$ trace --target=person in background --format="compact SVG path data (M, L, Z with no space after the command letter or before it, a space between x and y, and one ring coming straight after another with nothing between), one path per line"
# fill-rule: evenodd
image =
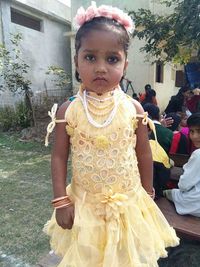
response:
M186 96L185 102L186 102L185 104L187 108L189 111L189 112L193 113L200 112L200 89L198 88L194 88L196 89L191 90L189 94L187 95Z
M177 113L178 112L186 112L188 116L200 110L200 90L199 88L193 89L191 89L189 85L184 85L186 86L181 87L178 92L177 95L171 97L171 98L164 112L167 114L173 112Z
M163 190L165 190L169 187L167 185L170 179L170 173L171 173L170 169L171 167L170 160L167 154L164 149L160 146L160 144L156 142L157 141L150 139L152 140L149 140L152 153L153 161L153 186L154 184L156 198L162 197L163 195Z
M175 113L179 112L183 112L185 97L189 91L190 89L190 87L186 85L186 86L181 87L176 95L172 96L164 112L167 114L170 113L174 112Z
M199 113L195 113L190 116L187 121L187 124L189 128L189 137L196 148L196 149L191 155L187 163L183 167L184 173L180 177L178 185L178 189L166 190L163 192L164 196L170 200L170 201L174 202L177 213L182 214L180 215L189 214L195 216L200 217L200 166L200 111Z
M148 113L150 117L153 121L155 126L157 138L158 142L168 155L170 149L173 137L173 131L163 126L160 122L160 111L159 107L152 104L148 103L143 106L143 107L146 112L148 112ZM150 138L151 139L155 139L155 137L153 133L151 133Z
M141 105L143 106L148 103L153 103L151 104L157 105L156 94L155 90L153 89L151 89L146 92L146 93L143 101L141 101Z
M150 84L146 84L144 88L145 90L145 92L141 94L140 92L139 97L139 99L140 103L144 102L147 96L147 100L150 99L150 103L152 103L156 105L157 105L156 93L154 89L152 89Z
M171 126L167 128L173 131L173 137L171 145L169 152L169 154L177 154L175 153L182 154L187 154L189 153L188 148L188 138L180 131L180 127L181 119L180 115L179 115L175 113L168 113L166 116L166 118L172 118L173 120L173 122Z

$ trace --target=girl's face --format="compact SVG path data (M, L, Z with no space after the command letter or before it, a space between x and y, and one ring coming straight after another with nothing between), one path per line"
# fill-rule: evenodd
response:
M200 126L191 126L189 130L189 135L192 142L196 148L200 148Z
M187 115L183 115L181 121L180 126L185 127L187 126L187 122L188 116Z
M104 30L95 30L88 33L86 38L81 38L81 46L78 52L78 55L75 56L75 60L76 68L78 72L84 86L88 91L92 91L98 94L102 94L109 91L113 90L119 83L121 79L128 64L125 53L123 49L122 45L119 44L118 36L114 33Z

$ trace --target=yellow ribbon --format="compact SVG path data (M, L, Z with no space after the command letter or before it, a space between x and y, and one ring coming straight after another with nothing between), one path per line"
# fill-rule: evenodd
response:
M148 112L144 112L143 114L137 114L136 116L144 119L142 119L142 124L145 125L149 124L150 129L153 131L155 138L157 144L157 137L156 132L155 125L152 120L148 117Z
M58 104L54 104L52 108L51 107L51 111L48 111L48 114L51 118L51 122L48 124L47 129L47 133L45 139L45 146L48 146L48 140L49 136L53 131L55 127L56 123L62 122L66 122L66 120L65 119L61 120L56 120L56 114L58 106Z

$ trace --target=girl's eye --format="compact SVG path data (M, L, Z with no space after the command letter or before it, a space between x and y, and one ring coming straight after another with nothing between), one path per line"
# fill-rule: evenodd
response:
M87 61L95 61L95 57L92 55L86 55L85 58Z
M115 56L111 56L107 58L108 63L112 63L110 64L117 63L119 61L118 57Z

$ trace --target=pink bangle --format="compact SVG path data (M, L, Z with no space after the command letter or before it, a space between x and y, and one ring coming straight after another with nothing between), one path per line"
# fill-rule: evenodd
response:
M69 196L64 196L56 198L51 201L52 204L62 200L69 199Z
M60 206L55 207L56 210L59 209L71 206L74 204L71 202L64 204Z

